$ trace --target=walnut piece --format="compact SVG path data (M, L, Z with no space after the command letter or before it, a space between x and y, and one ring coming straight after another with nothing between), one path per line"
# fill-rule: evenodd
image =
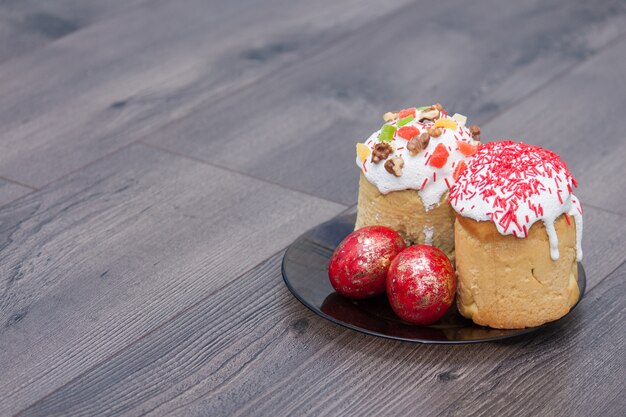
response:
M404 160L400 157L394 157L386 161L384 166L387 171L397 177L400 177L402 174L402 170L404 166Z
M388 143L384 142L380 142L375 144L372 153L371 162L376 164L385 159L393 152L393 147Z
M440 103L435 103L437 104L432 105L421 111L419 122L423 122L424 120L428 120L432 121L437 119L440 117L440 113L443 108Z
M416 156L418 154L428 146L430 140L430 136L426 131L420 135L411 139L407 144L407 148L412 156Z
M383 115L383 119L385 122L389 122L397 119L398 117L399 112L391 111L393 112L387 112Z
M434 138L441 136L442 132L442 129L438 127L430 127L428 128L427 129L427 133L432 137L436 137Z
M479 126L475 125L471 125L469 128L469 130L471 134L473 139L480 142L481 138L480 133L481 135L481 131Z

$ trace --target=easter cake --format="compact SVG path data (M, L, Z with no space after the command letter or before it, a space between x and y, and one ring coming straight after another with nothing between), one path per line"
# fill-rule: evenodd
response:
M428 244L439 248L454 261L454 213L447 201L449 188L453 185L464 167L467 159L477 151L480 138L480 130L477 126L465 127L466 117L458 114L449 116L439 103L431 106L405 109L398 112L389 112L384 115L385 124L363 143L358 143L356 163L360 169L360 174L356 229L371 225L381 225L394 229L410 244Z
M583 225L581 203L572 191L577 184L564 162L554 153L536 146L508 141L500 141L482 145L458 176L458 181L451 185L449 200L456 217L454 229L456 250L456 265L458 277L457 304L460 313L478 324L498 328L520 328L537 326L564 316L577 301L579 297L577 261L582 259L581 241Z

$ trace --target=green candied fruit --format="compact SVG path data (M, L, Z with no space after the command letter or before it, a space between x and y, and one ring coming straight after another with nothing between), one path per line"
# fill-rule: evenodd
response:
M409 115L399 120L397 124L398 127L401 127L409 123L415 119L416 118L412 115Z
M396 128L395 126L385 124L381 129L381 131L378 137L379 141L384 142L390 142L393 138Z
M419 107L415 110L417 111L421 111L430 107L431 106L421 106L423 107Z

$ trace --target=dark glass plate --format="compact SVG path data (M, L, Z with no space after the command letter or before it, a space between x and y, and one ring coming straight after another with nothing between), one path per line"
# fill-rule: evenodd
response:
M454 305L439 322L429 326L418 326L410 325L397 318L391 309L385 295L365 300L351 300L343 297L336 293L330 284L327 273L328 262L336 246L354 229L355 214L347 214L335 218L308 231L289 246L283 258L282 273L286 285L298 300L321 317L348 328L375 336L418 343L436 343L445 344L485 342L505 339L537 331L551 324L530 328L514 330L500 330L479 326L459 314L457 309ZM584 269L579 262L578 267L578 283L580 291L579 303L585 293L586 281Z

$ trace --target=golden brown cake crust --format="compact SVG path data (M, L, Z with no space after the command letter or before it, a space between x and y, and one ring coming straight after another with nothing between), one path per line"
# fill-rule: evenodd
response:
M526 238L519 239L511 235L501 235L493 223L488 221L476 221L457 214L455 225L456 263L458 278L457 305L461 314L478 324L498 328L520 328L537 326L564 316L578 300L576 249L576 231L573 218L569 217L569 223L562 214L555 223L560 256L558 260L551 260L548 236L542 221L536 222L530 229Z
M455 251L454 246L454 213L447 201L447 192L442 196L439 205L426 211L423 203L417 191L413 190L394 191L387 194L381 194L376 186L370 183L361 172L360 176L357 218L355 229L371 225L380 225L392 228L413 244L429 243L425 231L432 230L432 245L440 249L454 262Z

